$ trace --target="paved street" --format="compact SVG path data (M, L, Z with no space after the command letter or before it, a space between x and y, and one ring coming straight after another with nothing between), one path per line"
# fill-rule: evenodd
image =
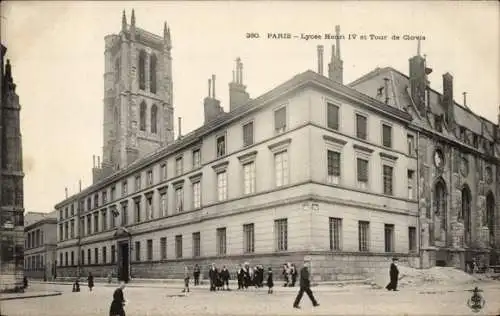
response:
M268 296L267 289L250 289L245 292L237 291L210 293L206 287L193 289L186 297L182 296L178 288L153 288L149 287L125 289L125 295L128 302L126 309L127 315L277 315L468 315L472 314L465 302L472 294L464 290L473 286L420 288L404 288L397 292L390 292L358 286L350 286L345 288L327 287L317 288L315 295L321 306L314 309L306 295L303 299L301 311L291 308L296 291L280 291ZM23 315L75 315L108 315L109 306L114 288L98 286L92 293L84 286L81 293L72 293L70 285L57 285L33 284L31 290L51 290L64 291L60 296L7 301L1 302L1 314L10 316ZM478 315L500 315L500 283L486 283L478 285L483 289L486 306Z

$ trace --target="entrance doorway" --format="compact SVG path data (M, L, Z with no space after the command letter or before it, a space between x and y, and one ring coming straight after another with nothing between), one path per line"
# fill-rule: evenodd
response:
M129 280L129 243L127 242L121 242L118 246L119 251L118 256L118 274L119 280L126 282L130 281Z

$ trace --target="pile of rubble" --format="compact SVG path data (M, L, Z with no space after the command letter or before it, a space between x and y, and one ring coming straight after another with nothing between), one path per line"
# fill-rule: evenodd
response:
M447 285L464 284L468 284L473 283L479 280L478 276L469 274L459 269L448 267L434 267L427 269L417 269L404 266L399 266L399 276L400 280L398 283L398 287L407 287L427 285L431 284L449 286ZM389 281L389 268L383 270L379 270L375 272L370 280L370 282L373 288L382 288L386 286Z

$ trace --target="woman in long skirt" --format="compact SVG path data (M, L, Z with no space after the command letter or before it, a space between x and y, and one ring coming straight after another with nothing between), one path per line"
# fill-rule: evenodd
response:
M89 271L88 280L88 286L90 290L91 292L92 290L92 289L94 286L94 278L90 272Z

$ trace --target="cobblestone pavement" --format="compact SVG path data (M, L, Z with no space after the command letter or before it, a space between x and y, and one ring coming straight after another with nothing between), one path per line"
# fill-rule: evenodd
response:
M321 306L313 308L306 295L302 298L301 310L292 309L292 305L296 292L280 291L268 296L266 288L258 289L250 289L245 292L237 291L212 293L206 288L193 288L187 296L183 295L178 288L126 288L124 292L128 302L126 308L127 315L173 315L177 316L188 315L469 315L473 314L466 304L467 300L473 294L465 290L474 286L465 286L422 288L404 288L397 292L390 292L362 287L349 287L328 291L324 289L314 292ZM97 287L90 293L86 287L82 287L82 293L72 293L69 285L57 285L34 284L34 290L58 290L64 293L59 296L7 301L1 302L1 315L13 316L22 315L48 315L52 316L63 315L108 315L112 295L114 287ZM477 285L484 290L483 295L486 300L486 305L478 315L500 315L500 282L479 284Z

